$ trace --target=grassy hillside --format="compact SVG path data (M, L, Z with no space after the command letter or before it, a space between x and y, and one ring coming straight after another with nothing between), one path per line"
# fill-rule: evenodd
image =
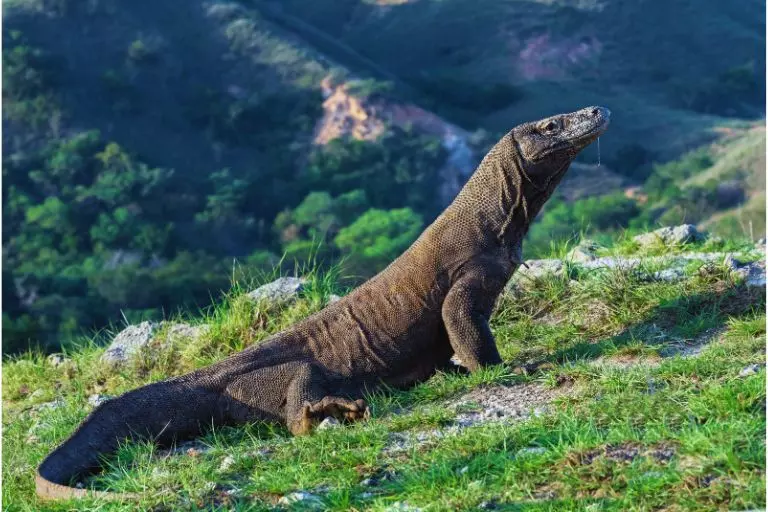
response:
M758 131L739 150L726 133L744 133L764 114L764 32L764 7L753 1L724 6L717 2L615 1L546 2L376 1L202 2L137 1L5 0L3 34L3 278L3 333L6 353L38 346L48 351L123 320L158 319L206 305L247 272L266 272L283 257L284 270L311 259L327 266L346 258L359 280L374 273L404 249L444 204L445 190L453 191L499 135L518 123L590 104L604 104L614 111L611 130L580 157L560 201L553 201L526 246L532 256L548 250L553 238L565 241L581 231L600 233L686 220L704 224L723 234L760 238L763 202L749 173L737 171L757 167ZM369 120L381 137L341 138L317 144L319 129L327 124L341 133L351 117L325 104L329 82L355 96L356 102L340 101L363 126ZM675 183L677 195L653 197L647 205L623 196L625 187L649 187L670 161L692 184ZM710 168L714 178L739 182L729 200L705 211L697 205L713 193L693 176ZM684 155L700 147L711 156L706 167Z
M370 397L374 417L366 423L327 429L307 437L293 438L283 429L259 424L216 430L198 442L165 452L145 444L125 446L105 473L86 482L97 488L146 493L139 506L151 510L271 510L285 497L300 491L310 494L287 508L333 510L745 510L765 507L765 288L750 287L724 263L703 263L701 251L724 250L721 242L710 243L652 250L654 254L691 256L680 281L651 278L664 265L649 259L637 269L589 270L576 263L566 264L564 274L521 279L500 300L490 323L509 369L490 369L468 376L441 373L410 391L388 391ZM211 327L195 340L179 340L162 350L146 352L117 372L101 363L102 346L87 341L54 360L36 351L3 362L3 506L8 510L70 510L74 503L42 504L33 497L33 473L41 458L72 431L96 402L141 385L206 365L256 342L322 308L336 288L337 277L314 274L298 301L288 305L254 304L237 288L204 316L183 319ZM79 502L78 510L133 510L136 504ZM605 253L644 256L633 244L618 240ZM742 263L765 257L750 246L732 247Z

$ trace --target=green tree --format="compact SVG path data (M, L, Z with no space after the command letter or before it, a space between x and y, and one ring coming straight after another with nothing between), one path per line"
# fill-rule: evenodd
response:
M423 221L422 217L409 208L402 208L387 211L378 209L370 209L351 224L341 230L334 240L335 244L349 260L350 267L363 275L370 275L380 270L403 252L417 237L423 228Z

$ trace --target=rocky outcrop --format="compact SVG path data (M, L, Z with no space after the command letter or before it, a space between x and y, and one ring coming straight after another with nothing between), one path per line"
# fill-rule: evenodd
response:
M323 105L324 113L315 130L314 144L322 145L338 138L350 138L358 140L375 140L386 132L389 126L397 126L401 128L412 127L424 133L438 137L448 155L440 171L441 181L439 189L440 198L444 204L448 204L455 196L474 170L478 160L469 142L469 133L434 114L412 104L395 104L375 95L364 96L355 92L354 88L355 82L335 83L331 77L326 77L321 84L321 89L325 98Z
M184 323L154 322L145 321L137 325L128 326L116 335L101 358L102 362L106 363L112 366L120 366L124 365L134 358L141 354L151 355L163 351L173 344L182 341L194 340L203 335L210 329L208 325L192 325Z
M295 277L282 277L271 282L261 286L248 293L247 297L255 302L264 301L271 303L285 303L296 299L304 288L307 279Z
M635 236L633 240L642 247L652 246L656 244L671 245L679 245L706 240L708 236L707 233L699 232L696 227L690 224L686 224L677 226L661 228L655 231Z
M146 321L136 325L132 325L127 327L117 334L101 358L103 362L115 365L124 364L143 350L151 341L155 332L155 325L151 322Z

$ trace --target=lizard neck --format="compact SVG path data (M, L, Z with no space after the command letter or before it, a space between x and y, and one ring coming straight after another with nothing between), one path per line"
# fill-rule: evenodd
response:
M474 233L483 233L485 237L497 239L499 243L510 248L518 246L529 229L530 223L535 217L544 201L537 201L540 192L525 174L522 159L511 136L507 135L490 150L455 200L453 206L464 219L471 220L475 225Z

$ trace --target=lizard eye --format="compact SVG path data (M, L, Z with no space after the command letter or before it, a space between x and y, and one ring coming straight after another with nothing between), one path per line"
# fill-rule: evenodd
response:
M544 128L545 131L547 132L551 132L555 131L558 127L557 123L553 122L555 121L550 121Z

